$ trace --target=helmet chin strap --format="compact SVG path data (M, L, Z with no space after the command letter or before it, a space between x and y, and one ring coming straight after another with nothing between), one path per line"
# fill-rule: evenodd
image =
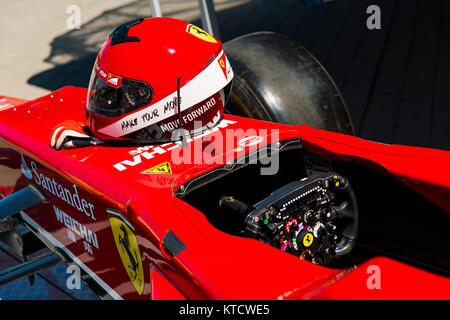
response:
M177 103L176 107L178 118L178 124L179 128L182 128L181 117L181 106L180 89L180 85L181 79L179 75L177 78Z
M173 136L178 137L180 137L182 145L183 148L187 147L187 139L190 135L188 131L183 129L181 118L181 108L180 87L181 79L179 75L177 78L177 108L178 122L179 128L175 130L174 131Z

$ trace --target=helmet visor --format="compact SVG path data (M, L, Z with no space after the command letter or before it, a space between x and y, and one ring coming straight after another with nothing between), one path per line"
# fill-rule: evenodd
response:
M145 82L121 77L108 72L101 68L96 62L90 81L86 108L90 111L99 114L112 117L120 116L128 113L146 105L150 102L153 95L153 91L150 85Z

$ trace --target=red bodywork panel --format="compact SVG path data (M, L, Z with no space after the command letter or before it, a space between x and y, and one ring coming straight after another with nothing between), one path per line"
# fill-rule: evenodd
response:
M148 147L119 147L97 146L57 151L49 147L52 129L66 119L84 122L85 88L66 87L36 100L26 102L5 97L2 104L11 103L9 107L0 108L0 185L4 194L21 189L31 182L40 187L52 202L26 210L25 219L55 246L60 246L114 298L136 299L152 297L151 271L162 284L160 290L153 292L153 298L164 297L199 299L290 299L417 298L450 298L450 280L386 258L375 258L354 269L332 269L316 265L280 251L256 240L236 237L223 233L212 226L201 212L173 195L182 184L250 151L254 147L237 149L232 145L223 145L213 151L199 139L191 140L185 149L174 143ZM255 130L267 143L299 137L303 148L330 159L353 160L386 171L446 211L450 213L450 152L421 148L379 144L354 137L310 128L304 125L297 126L283 125L226 115L218 128L204 135L213 142L228 129ZM109 220L112 212L117 212L133 226L142 260L144 275L144 292L139 295L126 272L117 249ZM184 244L187 248L173 258L162 249L161 241L170 229ZM374 264L380 266L387 278L377 290L369 289L366 284L368 276L367 267ZM181 151L190 152L191 159L217 159L214 163L189 164L185 162L177 164L173 161ZM170 162L171 174L142 174L142 172L166 162ZM271 270L281 269L297 272L278 272L276 279L271 278ZM175 289L179 291L179 297L171 291ZM409 286L408 277L414 278Z

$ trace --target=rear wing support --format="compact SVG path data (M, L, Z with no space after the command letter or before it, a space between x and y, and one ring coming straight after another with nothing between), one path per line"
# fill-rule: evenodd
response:
M212 35L220 40L220 35L218 22L216 14L214 7L213 0L198 0L200 9L202 26L208 33L212 34Z

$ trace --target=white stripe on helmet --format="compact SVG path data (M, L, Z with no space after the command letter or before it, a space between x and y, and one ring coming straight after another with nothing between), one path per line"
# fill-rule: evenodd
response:
M227 59L226 64L229 70L227 69L228 77L225 76L218 61L222 56L223 50L210 65L194 78L182 87L180 89L180 97L182 98L181 111L185 110L197 104L223 89L233 78L233 72ZM120 137L136 131L161 121L176 114L177 108L164 113L164 106L176 99L177 95L176 87L174 92L157 102L143 109L133 113L99 130L100 133L114 137ZM158 117L153 116L150 120L146 120L145 114L153 114L157 109ZM125 122L133 123L133 126L121 126ZM176 82L174 78L174 88Z

